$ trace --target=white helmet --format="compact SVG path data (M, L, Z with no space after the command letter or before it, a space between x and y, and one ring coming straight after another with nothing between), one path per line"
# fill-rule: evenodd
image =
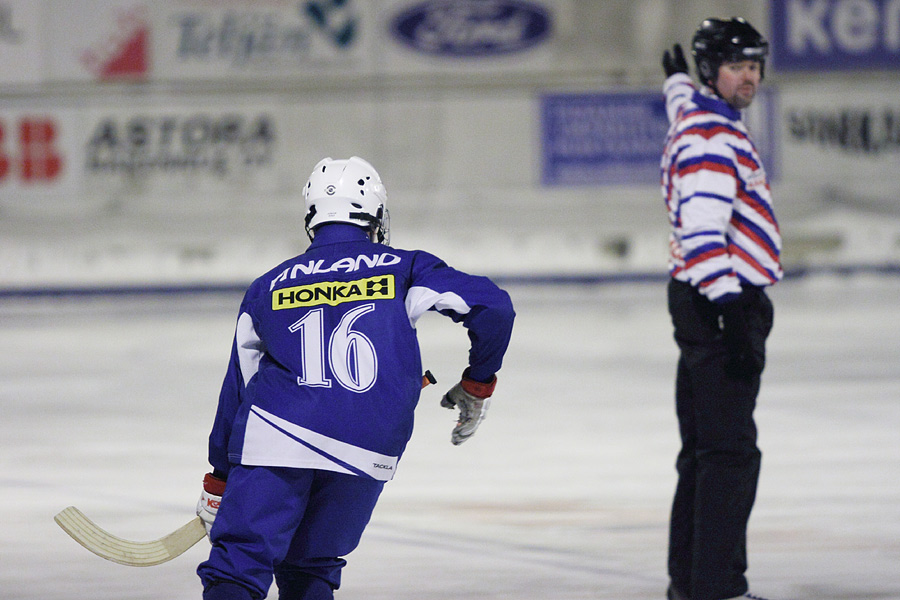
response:
M354 156L346 160L335 160L329 157L321 160L310 176L303 192L307 211L305 219L307 233L312 240L315 228L321 224L336 222L355 224L366 228L370 233L372 241L389 244L389 216L386 206L386 191L379 175L372 165L363 159Z

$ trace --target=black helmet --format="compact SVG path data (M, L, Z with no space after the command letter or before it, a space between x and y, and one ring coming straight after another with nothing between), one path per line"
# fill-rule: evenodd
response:
M728 20L710 18L703 21L692 39L692 51L701 81L711 86L715 83L719 67L725 62L736 62L744 60L758 60L761 64L761 72L765 68L765 58L768 53L768 43L764 37L743 18L736 17Z

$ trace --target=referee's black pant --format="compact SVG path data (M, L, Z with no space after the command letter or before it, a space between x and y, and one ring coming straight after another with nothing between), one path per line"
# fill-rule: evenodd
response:
M746 529L755 497L760 468L761 454L757 446L757 431L753 415L760 384L760 376L738 379L727 376L725 367L727 356L721 333L718 308L691 285L672 279L668 288L668 305L680 354L676 383L676 408L682 445L677 460L678 481L670 521L668 568L671 585L692 600L718 600L743 595L747 590ZM742 296L753 351L764 361L765 342L773 323L773 306L761 287L745 286Z

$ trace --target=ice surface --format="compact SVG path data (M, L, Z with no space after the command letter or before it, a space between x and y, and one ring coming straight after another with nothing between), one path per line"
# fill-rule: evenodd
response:
M424 364L436 374L439 384L423 391L414 435L394 481L389 483L359 549L351 555L337 599L346 600L583 599L616 600L664 598L667 513L675 483L674 460L678 444L672 397L676 355L661 284L588 287L512 287L518 315L514 337L488 418L474 438L459 448L449 443L454 414L438 406L439 397L465 367L467 340L463 329L434 314L418 325ZM119 600L200 598L200 587L194 569L208 550L205 540L169 564L141 569L109 563L82 549L52 522L54 513L73 504L110 532L129 539L149 540L170 532L191 518L206 464L206 440L226 362L239 298L229 294L0 301L0 408L0 596L6 600ZM771 291L777 314L757 416L765 461L749 536L751 588L777 600L900 600L900 278L813 278L784 282Z

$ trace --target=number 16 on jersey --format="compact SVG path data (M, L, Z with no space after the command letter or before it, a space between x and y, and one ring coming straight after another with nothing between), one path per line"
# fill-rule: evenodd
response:
M338 384L350 391L358 393L366 392L373 386L377 378L378 368L378 359L374 344L369 338L359 331L353 329L355 322L361 317L375 310L375 305L371 303L356 307L344 314L336 328L326 336L324 324L324 308L312 309L288 328L293 333L299 333L301 337L301 346L302 376L298 378L298 385L330 388L332 384L326 373L326 359L331 373Z

